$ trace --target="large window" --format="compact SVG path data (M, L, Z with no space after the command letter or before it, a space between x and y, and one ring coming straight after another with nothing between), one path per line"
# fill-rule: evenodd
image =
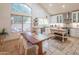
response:
M30 31L31 29L31 18L29 17L24 16L23 19L23 31L27 31L25 30Z
M13 16L15 15L11 16L11 21L12 27L11 25L12 32L19 32L20 31L21 33L22 29L22 17L20 16Z
M30 31L31 27L31 18L27 16L18 16L12 15L11 17L11 21L12 27L11 25L12 32L19 32L26 31Z
M15 3L11 4L11 6L12 12L16 12L21 13L31 14L31 7L30 9L27 5L18 3Z
M11 26L12 32L16 32L29 31L31 30L31 15L30 17L31 12L31 8L30 8L25 4L21 4L15 3L17 4L11 4L11 8L12 12L13 12L15 13L11 14ZM24 15L19 15L21 12L23 14L24 12ZM17 15L16 13L17 11Z
M48 19L44 18L38 18L38 25L43 27L47 27L48 25Z

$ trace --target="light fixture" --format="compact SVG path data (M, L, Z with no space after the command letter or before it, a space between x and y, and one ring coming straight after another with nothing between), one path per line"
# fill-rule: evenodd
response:
M62 5L62 8L65 8L65 5Z

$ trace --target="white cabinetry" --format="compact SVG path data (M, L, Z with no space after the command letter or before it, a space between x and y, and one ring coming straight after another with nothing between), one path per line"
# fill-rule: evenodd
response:
M73 24L75 21L76 23L79 22L79 11L75 11L77 12L72 12L72 20Z
M79 10L77 16L78 14L78 23L79 21Z
M73 37L79 37L79 28L74 28L70 29L70 35Z
M75 37L75 29L70 29L70 36Z
M63 15L61 14L59 15L57 15L51 16L50 22L53 23L63 23Z
M59 15L57 15L57 23L63 23L63 15L61 14Z
M72 22L77 22L77 12L72 12Z
M77 28L76 31L76 37L79 37L79 28Z

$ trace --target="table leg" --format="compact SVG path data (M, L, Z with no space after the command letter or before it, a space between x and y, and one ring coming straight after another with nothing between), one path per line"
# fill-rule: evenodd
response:
M64 42L64 33L62 36L62 42Z
M43 55L42 43L43 42L39 42L38 45L38 53L39 55Z

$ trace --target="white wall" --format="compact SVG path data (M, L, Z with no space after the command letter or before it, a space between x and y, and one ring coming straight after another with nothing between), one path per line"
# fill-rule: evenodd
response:
M45 10L38 4L33 4L35 3L31 4L32 12L32 17L33 19L37 17L44 17L48 16L49 19L49 16L47 12L45 12Z
M9 33L10 31L10 22L11 24L10 17L10 7L9 9L10 5L6 3L0 3L0 28L6 28Z
M57 23L57 18L56 17L58 16L50 16L50 21L49 19L50 24Z

